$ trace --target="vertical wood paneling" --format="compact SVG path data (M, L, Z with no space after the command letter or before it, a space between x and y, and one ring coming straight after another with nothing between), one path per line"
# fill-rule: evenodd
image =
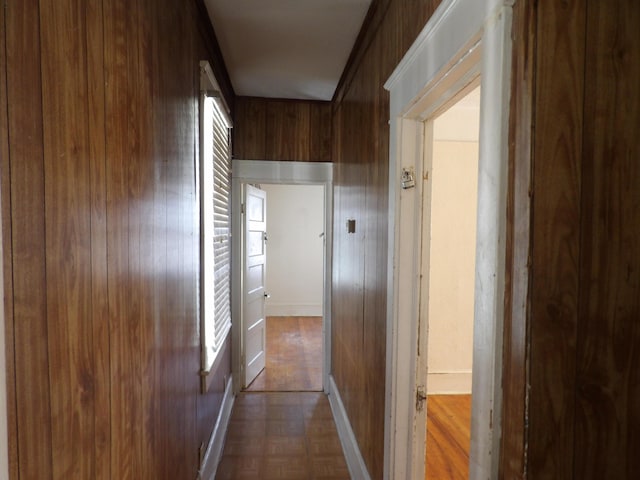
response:
M11 265L13 282L13 318L7 318L6 322L13 322L14 332L16 396L17 436L15 440L19 454L19 476L26 478L48 478L52 476L52 453L47 314L46 307L45 232L44 206L45 196L42 101L40 39L38 24L39 6L37 0L27 0L22 2L13 2L6 10L7 93L10 165L3 172L3 176L9 178L11 220L11 249L5 252L5 266Z
M199 445L209 440L219 411L225 378L230 374L229 354L216 373L220 384L206 400L199 395L199 328L196 308L199 236L195 190L199 62L214 50L195 3L170 0L31 0L7 3L0 16L3 29L0 57L1 153L4 276L6 300L11 478L169 479L197 477Z
M288 101L289 102L268 102L266 116L266 158L273 159L293 160L303 158L308 158L310 133L310 107L308 103Z
M107 88L105 98L107 173L107 205L108 290L110 318L111 414L111 436L118 441L111 444L111 473L128 479L137 478L142 474L142 463L140 430L142 418L141 405L141 390L138 377L139 371L135 356L139 349L140 326L138 321L130 321L129 305L134 299L130 296L129 275L129 165L136 166L138 162L130 163L137 130L135 100L130 83L135 72L130 72L130 49L136 49L135 32L131 32L129 3L122 0L104 0L105 71Z
M234 158L243 159L290 161L331 161L331 140L332 136L331 115L331 106L329 102L298 100L282 100L247 97L239 97L236 102L234 132Z
M440 2L434 1L411 2L404 0L373 3L368 22L334 97L333 133L334 187L334 253L332 297L332 364L333 372L358 443L372 478L383 478L385 384L383 376L386 356L386 296L388 219L389 99L383 84ZM346 234L345 223L350 217L356 220L356 234Z
M95 476L94 454L94 371L92 347L93 336L91 321L91 281L90 178L87 89L86 21L84 4L76 0L40 1L42 53L42 77L45 195L44 211L45 221L48 340L51 401L53 478L87 478Z
M537 40L536 115L533 214L530 359L531 363L529 439L536 439L530 444L528 456L529 475L534 478L572 478L575 378L578 323L579 241L582 143L586 4L584 0L573 0L568 2L539 4Z
M331 115L332 111L330 103L322 103L318 102L310 104L310 122L309 130L310 134L309 158L313 161L331 162L332 142L332 132Z
M529 274L531 202L532 123L534 78L535 12L531 2L516 2L514 7L512 33L513 40L511 97L509 125L509 183L507 205L507 223L506 254L504 343L503 372L503 397L500 478L517 479L525 476L525 444L527 369L526 344L528 337L528 284Z
M15 376L15 361L13 311L13 292L12 269L11 262L6 260L12 258L11 209L11 202L9 148L8 110L7 91L7 75L0 76L0 183L2 226L3 281L4 301L4 328L6 383L7 421L7 436L14 441L8 442L8 464L9 475L13 478L17 477L18 467L16 393ZM7 33L5 17L6 9L0 8L0 24L2 28L0 35L0 72L7 72L6 48L7 40Z
M105 108L103 24L102 0L90 0L87 4L86 17L87 27L85 32L87 49L88 118L89 150L91 198L91 302L92 306L91 319L93 333L94 391L94 417L95 439L94 444L95 466L94 479L99 480L111 480L111 439L110 416L104 413L111 411L110 387L110 372L109 311L107 288L108 280L106 169Z
M257 98L238 97L236 100L235 113L235 123L233 131L234 138L233 149L235 158L246 159L266 159L266 100Z
M627 0L606 2L590 1L588 9L585 80L584 137L581 234L579 319L576 390L574 478L637 478L640 474L640 407L640 252L638 245L640 238L640 150L637 128L640 123L640 4Z

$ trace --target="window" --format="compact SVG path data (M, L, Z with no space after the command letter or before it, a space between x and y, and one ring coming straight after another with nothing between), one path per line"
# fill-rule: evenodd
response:
M230 290L230 265L231 261L230 238L230 192L231 150L230 133L231 123L224 100L220 93L208 62L201 62L200 129L200 156L199 175L201 263L200 296L201 338L203 391L208 389L207 377L213 367L231 327Z

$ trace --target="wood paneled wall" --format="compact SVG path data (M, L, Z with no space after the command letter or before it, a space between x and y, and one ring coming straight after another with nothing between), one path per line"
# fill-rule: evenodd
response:
M199 222L195 216L195 160L198 126L199 59L208 59L217 64L215 44L198 3L173 0L9 0L2 10L0 105L2 206L11 478L99 479L196 478L200 445L207 442L216 420L230 364L228 345L211 393L200 396L197 296ZM220 73L224 91L233 93L225 73Z
M631 0L546 2L519 1L515 4L514 50L510 155L509 232L509 264L530 256L528 271L509 270L505 338L505 402L501 476L505 478L634 478L640 474L640 407L640 257L636 246L640 240L640 162L640 139L633 133L640 121L640 38L637 34L640 6ZM335 187L334 191L333 370L359 444L372 478L382 478L385 343L386 213L388 150L388 100L382 84L439 2L392 1L376 2L334 99L334 137ZM346 233L345 221L356 218L356 234Z
M331 112L331 102L296 100L285 100L249 97L237 97L235 110L233 158L249 160L305 161L310 162L318 161L331 162L331 143L332 135Z
M386 343L386 313L388 210L389 97L382 86L438 5L439 0L388 0L373 3L364 28L334 98L333 130L334 134L334 240L332 305L332 369L371 478L382 478L383 470ZM345 226L347 219L356 219L356 233L348 234Z
M632 0L573 0L565 2L537 2L536 84L535 89L532 241L530 313L530 386L527 472L530 478L629 479L640 476L640 313L640 140L636 131L640 121L640 4Z

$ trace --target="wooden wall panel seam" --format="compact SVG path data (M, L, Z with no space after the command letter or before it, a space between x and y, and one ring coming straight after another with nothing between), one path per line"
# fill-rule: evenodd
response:
M637 167L640 150L636 127L640 119L640 98L638 86L640 79L639 56L640 38L637 34L640 11L637 2L619 0L607 3L588 1L586 9L586 22L584 120L581 205L583 215L580 220L580 290L578 299L580 323L577 338L574 438L574 474L576 478L636 478L640 472L640 461L636 453L640 442L637 432L640 421L637 407L640 381L638 348L640 333L637 320L640 307L638 297L640 275L636 274L640 261L635 246L640 236L638 209L640 198L637 187L640 171Z
M519 1L514 6L512 34L513 46L513 67L509 127L509 187L507 207L508 216L507 243L507 268L505 304L502 427L499 478L525 478L526 467L528 371L530 367L528 345L530 322L530 263L532 232L529 226L532 218L531 203L531 184L533 168L533 93L535 89L535 10L531 2ZM526 291L519 287L524 280L526 284ZM526 274L522 269L526 264Z
M37 168L43 165L42 99L40 53L41 40L39 35L40 9L36 1L8 4L5 13L6 29L8 126L11 167L9 169L11 202L11 269L13 276L13 311L15 358L17 436L16 443L19 475L48 475L52 470L51 445L51 412L49 406L49 383L47 354L46 301L44 254L44 220L41 216L44 209L44 179ZM28 358L20 354L23 348L31 349ZM19 136L30 135L30 142L24 142ZM28 450L31 455L31 462L25 457ZM26 182L35 188L25 188ZM32 392L24 392L25 388L32 388ZM29 193L26 199L18 197ZM28 211L33 206L36 212ZM34 14L38 21L33 21Z
M532 477L553 475L571 479L573 470L574 396L576 374L575 351L578 326L577 297L579 285L578 273L580 204L582 116L584 53L584 0L574 0L560 4L538 3L538 20L536 66L536 87L534 189L532 220L534 237L532 244L531 314L530 379L528 473Z
M18 433L17 414L14 323L13 306L13 280L11 232L11 194L10 189L11 181L9 139L9 115L7 93L8 84L6 39L7 33L6 8L0 8L0 23L2 27L0 38L0 131L2 137L0 141L0 169L2 229L3 271L4 304L3 308L4 318L6 382L7 428L8 439L15 439L7 444L8 456L8 470L11 478L18 479L18 462L17 437Z

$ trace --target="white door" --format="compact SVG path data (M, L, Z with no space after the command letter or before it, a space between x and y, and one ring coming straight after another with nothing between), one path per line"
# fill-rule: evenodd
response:
M245 189L245 222L243 307L244 369L245 375L243 386L247 387L265 367L265 326L265 299L267 295L265 291L266 247L266 192L246 184Z

